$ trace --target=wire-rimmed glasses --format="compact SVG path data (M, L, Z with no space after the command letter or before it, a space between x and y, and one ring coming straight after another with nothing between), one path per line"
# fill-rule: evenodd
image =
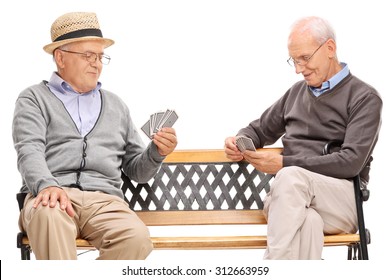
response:
M303 66L307 65L310 60L317 52L326 42L326 41L320 45L310 56L303 56L297 59L290 57L289 58L287 61L288 64L293 67L297 65L302 66Z
M88 51L81 53L83 52L78 52L61 49L60 49L61 51L74 54L82 55L87 61L92 63L96 62L99 57L99 60L102 64L107 65L110 63L111 57L105 54L100 54Z

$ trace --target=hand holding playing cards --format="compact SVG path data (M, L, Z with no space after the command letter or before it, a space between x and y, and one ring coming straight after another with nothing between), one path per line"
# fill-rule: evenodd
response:
M149 120L143 125L141 129L154 143L157 147L160 155L165 156L169 154L174 150L177 145L176 131L172 127L178 118L178 116L175 110L171 110L167 109L169 110L157 112L151 115Z
M270 152L259 152L255 150L252 142L249 138L241 136L235 137L229 137L225 139L225 153L228 158L234 161L239 161L245 158L249 163L253 165L256 169L266 173L272 174L276 174L283 166L283 159L282 155L276 153Z
M160 154L160 155L165 156L173 152L177 145L177 142L176 133L174 129L170 127L163 127L163 128L158 131L158 132L154 134L153 140L152 140L157 147Z
M236 138L234 137L229 137L225 139L225 144L224 148L225 152L227 158L234 161L240 161L243 159L243 155L242 154L238 148L236 144Z
M256 149L253 143L252 139L249 138L244 136L238 135L240 136L226 138L225 143L225 153L228 158L235 161L239 161L243 159L243 154L241 154L247 150L256 151Z

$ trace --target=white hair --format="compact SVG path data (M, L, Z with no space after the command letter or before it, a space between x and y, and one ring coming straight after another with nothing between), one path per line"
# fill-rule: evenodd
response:
M327 39L332 39L336 42L336 37L335 32L333 28L328 21L324 19L319 17L312 16L310 17L305 17L298 20L292 24L291 28L291 32L298 32L303 33L309 31L310 33L318 42L320 44L324 43Z

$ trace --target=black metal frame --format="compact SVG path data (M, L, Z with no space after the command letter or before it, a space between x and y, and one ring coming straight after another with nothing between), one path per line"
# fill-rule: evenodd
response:
M146 211L159 211L164 210L168 211L183 210L213 210L236 209L263 209L263 202L261 196L261 192L265 196L268 192L270 188L269 182L274 176L265 174L255 169L248 162L204 163L164 163L158 173L147 184L139 184L130 180L125 176L121 176L124 182L122 188L125 201L128 202L130 208L135 211L141 210ZM220 193L216 194L217 188ZM246 196L246 192L251 194Z
M354 190L355 196L355 201L357 210L358 228L360 242L349 246L348 251L348 259L368 260L368 245L371 241L371 237L370 232L365 226L364 216L363 209L363 202L368 200L370 194L368 189L366 185L361 183L360 176L356 175L353 179ZM330 154L334 148L341 148L342 142L340 141L329 141L325 146L323 150L324 155Z
M19 248L21 253L21 260L30 260L31 258L30 253L31 255L32 250L30 246L22 243L22 240L25 235L25 233L23 232L19 232L17 235L17 248Z
M30 254L31 254L32 251L31 246L23 244L22 239L27 235L23 232L19 232L17 235L17 248L19 248L21 252L21 260L30 260L31 258ZM16 197L18 202L19 209L20 211L23 207L25 198L27 194L28 193L17 193Z

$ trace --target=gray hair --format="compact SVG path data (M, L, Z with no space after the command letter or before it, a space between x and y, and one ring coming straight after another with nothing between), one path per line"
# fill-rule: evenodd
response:
M332 39L336 42L336 37L335 32L333 28L328 21L324 19L319 17L312 16L310 17L305 17L298 20L292 24L291 28L291 32L296 32L297 31L301 33L305 33L305 32L309 31L310 33L317 41L320 44L324 43L327 39Z

